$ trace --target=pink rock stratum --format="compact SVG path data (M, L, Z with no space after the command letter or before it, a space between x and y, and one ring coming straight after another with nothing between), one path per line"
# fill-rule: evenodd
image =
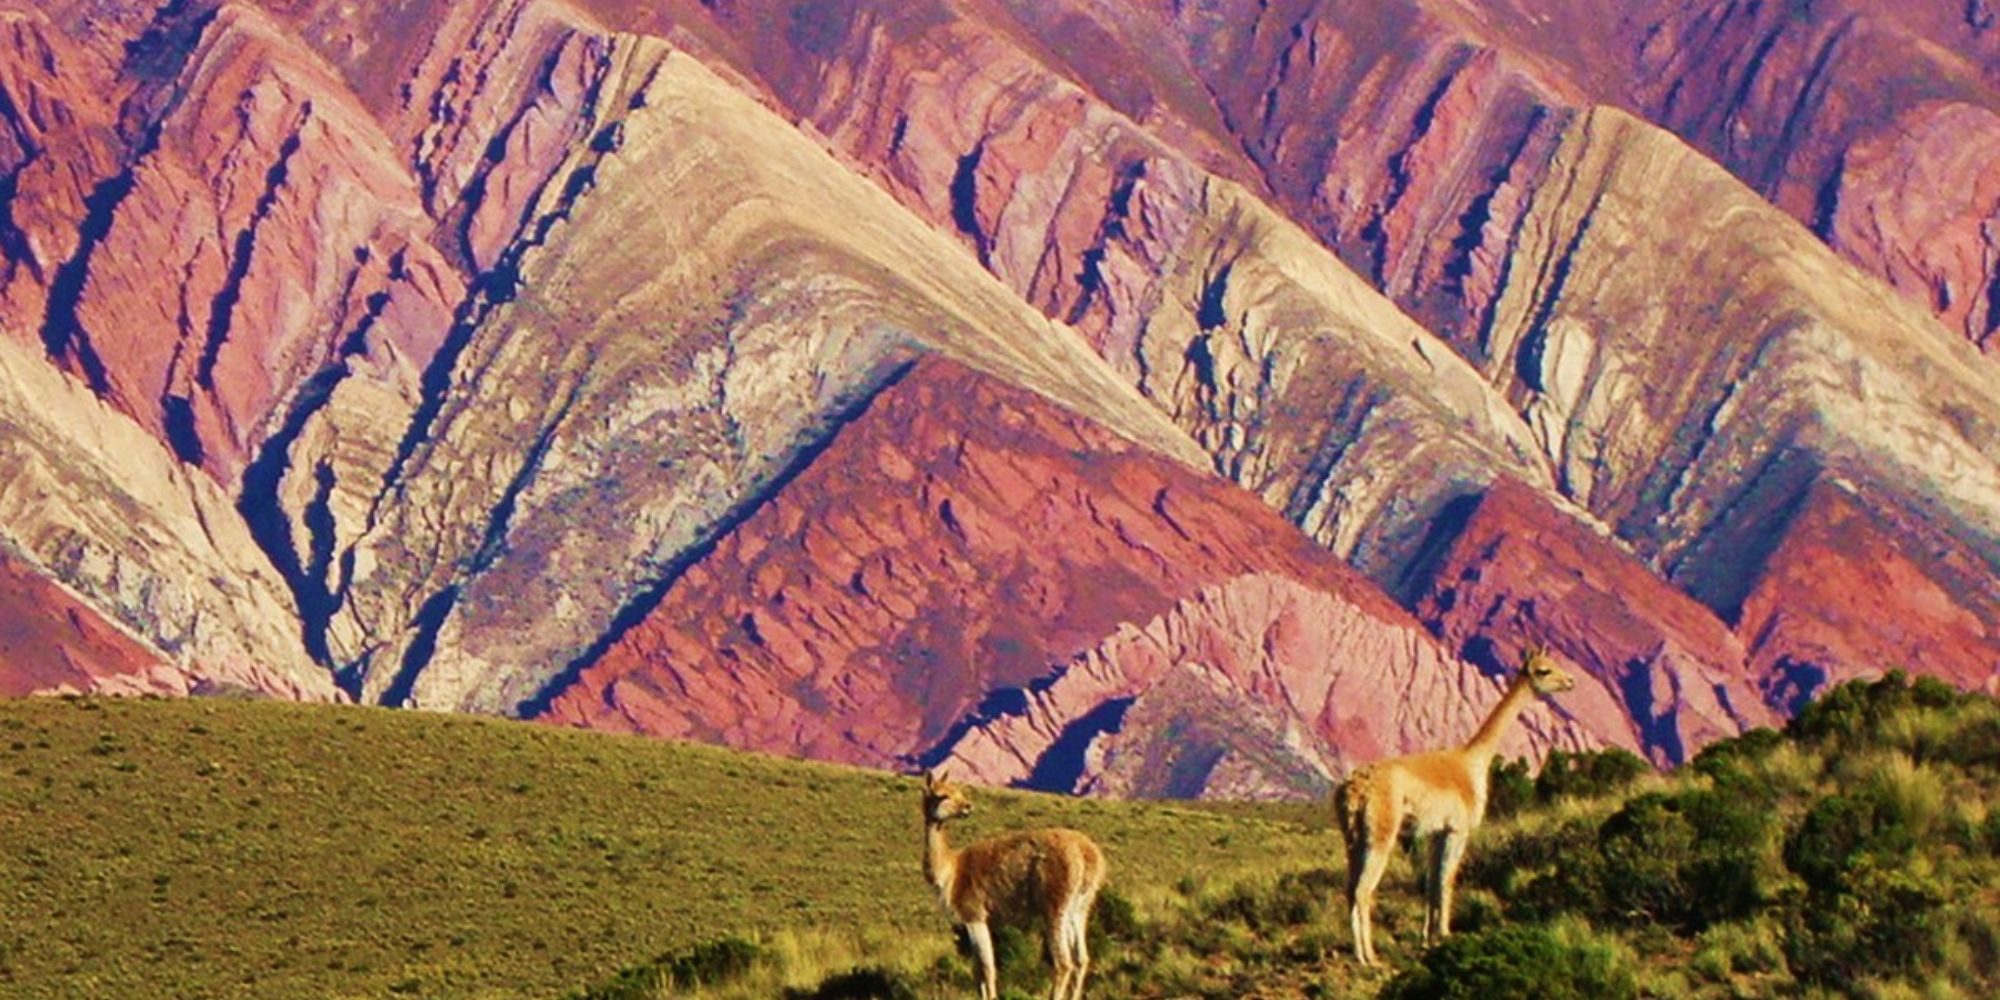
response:
M897 768L946 759L976 778L1109 796L1309 796L1361 759L1463 738L1525 643L1550 644L1581 680L1559 706L1536 709L1512 753L1617 744L1672 766L1715 738L1778 721L1826 684L1896 666L2000 691L2000 109L2000 32L1982 6L1854 0L1799 4L1590 0L1245 0L994 3L983 0L477 0L468 3L0 0L0 691L262 692L496 713Z

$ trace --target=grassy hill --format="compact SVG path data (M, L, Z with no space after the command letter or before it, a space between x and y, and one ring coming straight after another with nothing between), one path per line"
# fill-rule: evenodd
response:
M810 952L871 951L870 941L949 952L948 928L921 880L918 793L913 779L711 749L459 716L228 700L0 700L0 994L10 998L437 997L558 996L607 979L618 969L734 933L773 942L786 930L804 932ZM1187 878L1220 881L1276 863L1322 863L1339 841L1320 826L1166 806L1082 802L997 791L985 796L968 834L1030 824L1068 823L1095 834L1110 852L1118 886L1137 899Z
M0 702L0 993L10 997L659 997L914 998L970 995L971 978L920 878L914 780L709 749L453 716L239 701L83 701ZM1451 943L1425 953L1416 944L1422 922L1413 867L1401 861L1385 884L1377 934L1389 970L1363 973L1349 960L1336 837L1316 806L1105 804L991 790L963 835L1058 822L1091 831L1112 859L1113 889L1099 905L1093 997L1675 997L1840 996L1949 998L1995 996L2000 975L2000 704L1895 676L1835 690L1780 734L1764 730L1711 748L1675 776L1659 777L1614 754L1559 758L1535 780L1517 765L1497 769L1493 820L1474 839ZM1034 939L1002 935L1002 986L1042 989Z

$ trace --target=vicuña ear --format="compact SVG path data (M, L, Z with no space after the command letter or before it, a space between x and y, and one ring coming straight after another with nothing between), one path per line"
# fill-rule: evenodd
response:
M923 773L924 786L927 791L935 788L938 781L938 776L936 771L932 769L926 769Z

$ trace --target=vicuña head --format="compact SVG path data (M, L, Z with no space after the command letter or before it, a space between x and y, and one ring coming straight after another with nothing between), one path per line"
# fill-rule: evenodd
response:
M1372 913L1375 892L1394 850L1404 821L1413 820L1419 842L1429 839L1432 849L1426 906L1425 945L1448 937L1454 880L1472 830L1480 824L1487 804L1489 766L1507 729L1533 698L1571 690L1575 679L1555 663L1544 646L1531 646L1524 651L1519 671L1496 706L1473 736L1460 748L1431 751L1377 762L1356 769L1334 795L1338 822L1347 844L1350 920L1356 958L1366 966L1377 961L1372 941Z
M1523 650L1521 668L1515 683L1526 682L1537 695L1546 695L1570 691L1575 685L1574 677L1559 667L1549 653L1546 646L1534 645Z
M923 776L924 872L955 924L964 928L978 956L980 1000L996 1000L998 993L991 928L994 923L1015 925L1043 923L1052 970L1051 1000L1080 999L1089 963L1086 936L1088 917L1106 874L1102 852L1088 836L1071 829L1040 829L1003 833L954 851L947 842L944 824L972 812L972 803L964 788L929 770Z
M927 824L932 823L942 824L950 820L972 814L973 804L963 786L950 782L939 771L926 771L924 775L924 815Z

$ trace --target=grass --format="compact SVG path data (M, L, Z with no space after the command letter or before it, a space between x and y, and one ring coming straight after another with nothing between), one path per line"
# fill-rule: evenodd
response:
M455 716L253 702L68 700L0 702L0 996L17 997L567 997L573 1000L926 998L970 995L973 978L921 876L915 780L711 749ZM1421 895L1408 846L1398 854L1377 908L1377 943L1388 968L1362 971L1349 958L1338 842L1321 805L1102 803L990 790L960 839L1027 825L1076 825L1105 845L1113 880L1093 919L1093 999L1501 996L1775 997L1974 997L2000 994L2000 703L1892 678L1840 688L1781 734L1763 731L1710 748L1678 774L1632 774L1622 761L1575 758L1551 781L1515 783L1516 802L1474 836L1448 947L1421 949ZM1047 989L1037 939L1000 932L1002 994L1029 997Z
M552 997L605 982L612 972L733 934L752 936L810 976L895 944L916 967L950 954L949 930L921 880L917 783L888 775L682 745L457 716L249 701L33 699L0 702L0 996L39 997ZM1026 825L1073 824L1105 844L1118 887L1136 898L1157 896L1182 877L1215 884L1286 865L1329 863L1339 838L1285 819L1157 805L1088 802L994 791L961 836Z
M1892 674L1879 683L1845 685L1784 733L1761 731L1713 748L1687 770L1665 776L1637 770L1616 753L1559 759L1535 781L1511 764L1513 804L1476 836L1455 912L1456 936L1443 948L1421 949L1419 892L1407 845L1384 886L1376 940L1389 968L1363 972L1349 960L1339 874L1325 856L1280 858L1217 877L1191 876L1135 887L1099 912L1093 997L1378 997L1384 1000L1529 996L1553 998L1974 997L2000 993L2000 704ZM759 955L746 976L718 986L678 991L659 978L632 991L592 993L590 1000L641 1000L684 995L716 998L944 997L969 994L967 963L926 938L843 950ZM1200 807L1214 815L1324 829L1319 808L1228 805ZM1002 949L1002 985L1030 996L1045 987L1032 943Z

